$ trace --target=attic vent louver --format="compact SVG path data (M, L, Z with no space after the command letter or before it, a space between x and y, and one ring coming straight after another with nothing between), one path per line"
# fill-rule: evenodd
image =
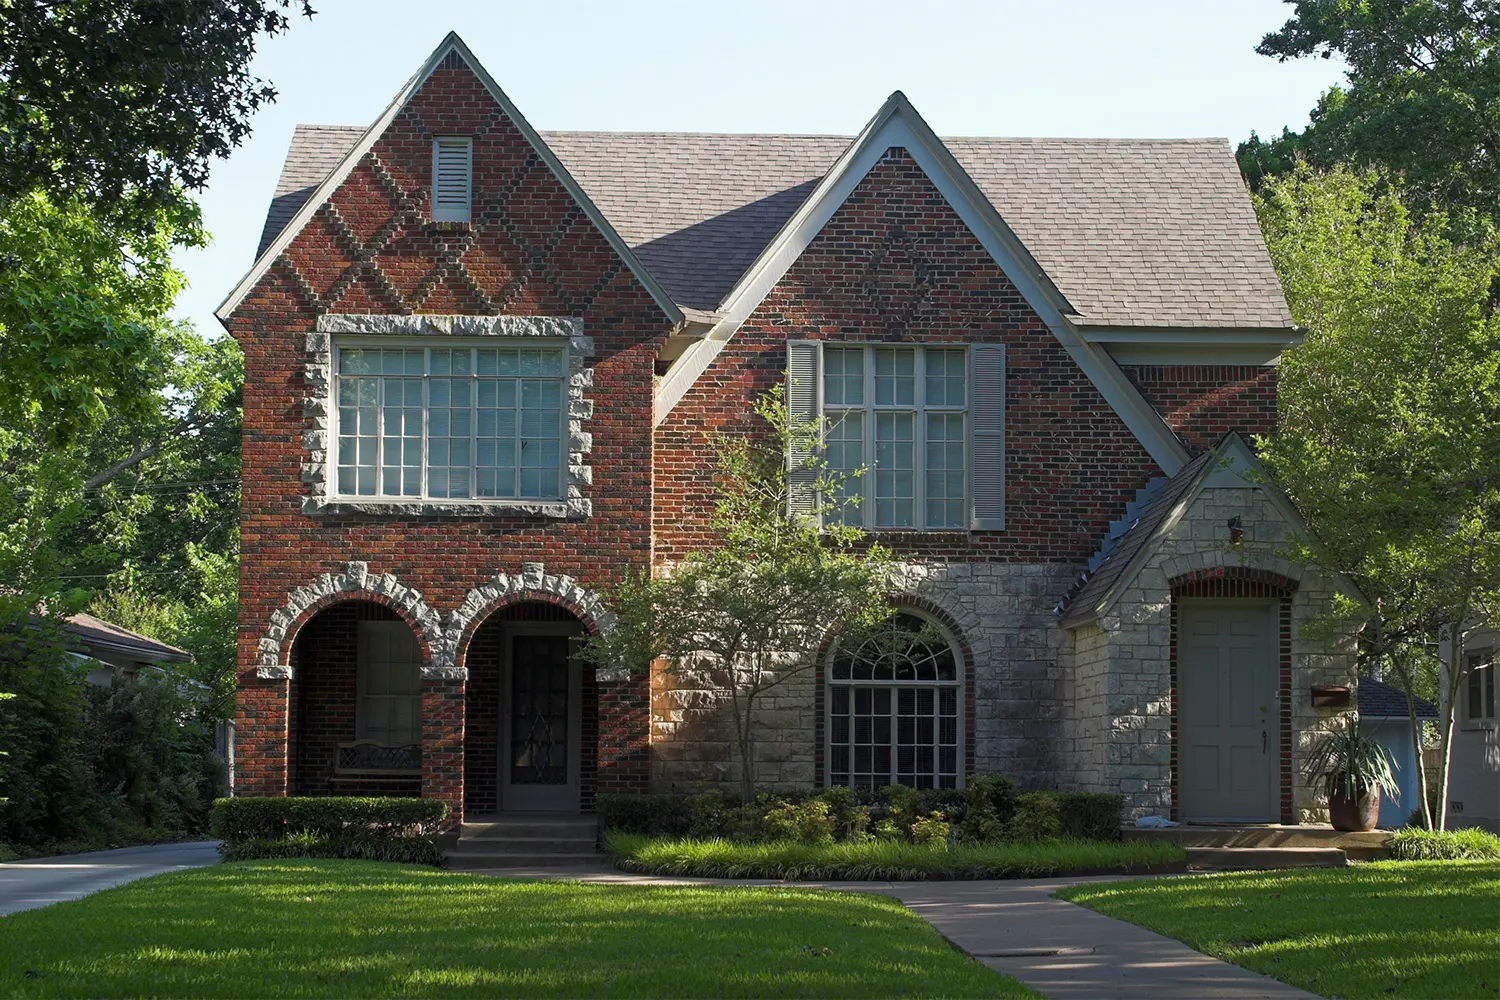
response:
M469 222L471 218L472 162L472 139L468 137L436 137L434 141L431 216L433 222Z

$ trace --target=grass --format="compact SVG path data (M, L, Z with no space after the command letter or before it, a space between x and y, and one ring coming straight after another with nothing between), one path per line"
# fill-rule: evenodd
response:
M927 925L888 897L858 893L684 886L650 887L500 880L393 864L325 860L226 863L152 878L70 902L0 918L0 997L555 996L1036 997L1035 993L953 950Z
M1186 852L1175 844L1141 840L1117 842L1058 839L1029 844L1006 842L977 845L956 845L945 850L907 843L876 841L820 845L789 842L746 844L714 839L662 839L615 832L606 835L606 849L619 868L649 874L736 878L872 880L989 879L1044 877L1070 872L1102 873L1114 870L1161 870L1184 862Z
M1191 878L1160 879L1077 886L1058 891L1057 896L1183 941L1195 949L1319 994L1349 1000L1399 998L1471 998L1500 996L1500 862L1380 862L1341 869L1229 873Z
M1478 828L1442 831L1432 831L1414 828L1397 830L1392 839L1391 852L1394 859L1412 861L1443 860L1500 860L1500 836Z

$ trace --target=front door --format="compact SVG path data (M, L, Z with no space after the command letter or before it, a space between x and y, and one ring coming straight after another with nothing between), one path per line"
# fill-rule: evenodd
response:
M501 717L504 721L501 750L501 808L508 811L578 811L580 807L579 786L579 764L581 709L581 666L570 654L570 637L577 629L565 627L523 626L507 635L506 671L502 691Z
M1179 813L1183 820L1205 822L1272 822L1277 816L1276 796L1279 753L1277 676L1271 639L1274 608L1264 603L1184 601L1179 611L1178 646Z

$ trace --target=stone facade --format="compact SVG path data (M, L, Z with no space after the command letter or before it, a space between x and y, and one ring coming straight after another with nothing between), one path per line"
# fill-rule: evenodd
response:
M1279 777L1288 821L1307 821L1319 815L1320 803L1301 777L1308 744L1337 719L1339 711L1312 708L1308 689L1315 684L1350 684L1355 676L1353 650L1333 648L1303 636L1303 626L1329 605L1338 585L1323 574L1288 561L1281 551L1292 528L1284 508L1263 487L1204 487L1165 535L1143 566L1100 619L1073 631L1072 642L1074 696L1068 738L1074 763L1073 779L1080 787L1123 794L1133 815L1168 814L1172 811L1172 628L1173 582L1247 571L1294 582L1290 602L1290 676L1283 690L1288 760ZM1227 523L1238 516L1244 535L1238 542L1231 542Z

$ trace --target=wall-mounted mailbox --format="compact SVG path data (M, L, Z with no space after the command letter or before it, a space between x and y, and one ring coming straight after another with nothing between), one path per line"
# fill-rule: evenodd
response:
M1346 685L1314 685L1311 687L1312 705L1316 708L1345 708L1351 706L1351 688Z

